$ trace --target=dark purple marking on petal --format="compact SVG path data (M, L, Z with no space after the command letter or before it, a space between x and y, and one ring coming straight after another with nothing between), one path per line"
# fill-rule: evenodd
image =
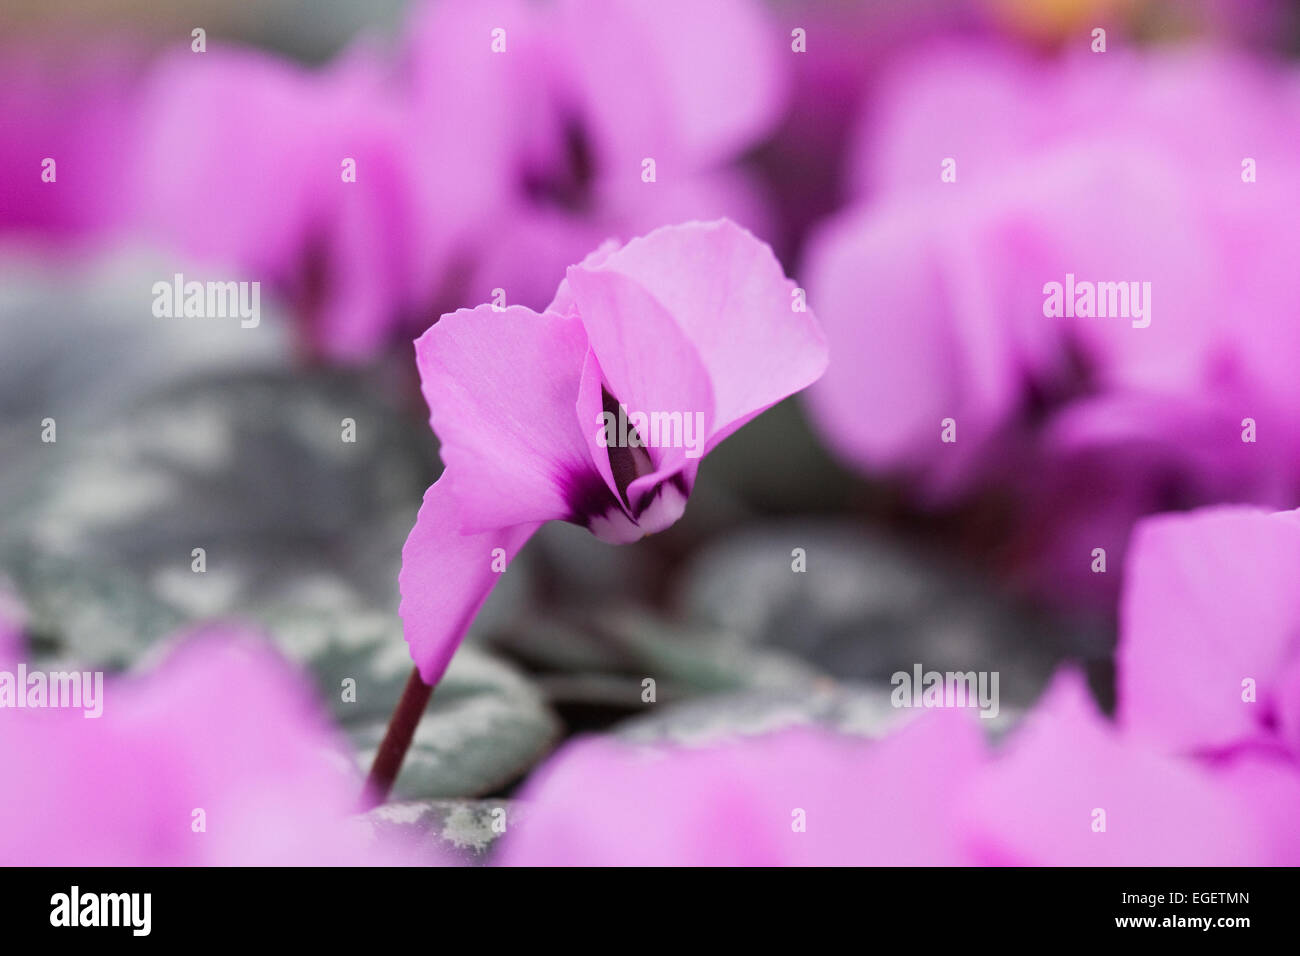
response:
M593 469L572 474L563 481L565 499L570 509L565 521L584 527L589 527L592 518L605 515L612 511L626 510L622 504L610 491L602 476Z
M653 463L644 447L622 447L611 444L606 450L615 484L624 503L630 507L627 495L628 486L637 478L653 471ZM620 410L620 402L602 386L602 397L603 411L612 414L617 420ZM629 436L635 434L640 441L640 435L629 421L628 426Z
M596 160L592 141L582 120L572 117L564 122L562 129L562 159L550 168L525 168L522 174L522 186L525 196L533 202L552 205L571 212L583 212L592 205L592 189L596 176Z

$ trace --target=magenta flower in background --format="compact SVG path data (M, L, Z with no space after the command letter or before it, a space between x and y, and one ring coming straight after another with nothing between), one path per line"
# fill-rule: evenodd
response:
M62 38L57 42L5 40L0 50L0 123L4 145L0 152L0 236L18 237L41 245L91 244L117 227L126 213L121 185L128 176L130 142L138 113L134 95L143 72L143 55L129 42L99 38L92 44Z
M1300 346L1290 307L1300 290L1284 251L1300 241L1294 210L1300 198L1295 132L1300 115L1295 74L1205 49L1069 58L1053 67L993 47L936 45L892 75L881 107L859 137L857 191L867 199L826 225L810 246L809 292L839 359L807 399L822 436L847 461L870 473L906 476L923 502L947 503L985 487L1008 490L1027 519L1023 552L1039 556L1040 584L1059 592L1111 596L1110 577L1088 573L1091 548L1122 556L1127 529L1141 513L1234 498L1289 505L1297 488L1296 381L1279 358ZM1078 281L1150 284L1150 310L1115 318L1048 316L1046 285ZM1038 538L1051 511L1082 511L1080 524L1114 531L1077 542L1071 534ZM956 421L957 442L941 442L941 421ZM1255 444L1241 441L1247 417L1259 426Z
M976 722L954 713L928 714L881 741L865 741L807 728L697 749L642 747L595 738L571 743L532 779L522 799L533 804L527 822L504 840L503 865L938 865L964 863L956 815L961 791L954 783L969 780L987 756Z
M8 772L0 794L0 861L7 865L335 865L376 862L347 818L355 809L360 783L347 772L342 747L303 681L261 643L241 633L208 630L180 643L157 669L143 676L113 677L103 682L102 715L88 718L81 709L0 709L0 757ZM201 809L205 831L195 830Z
M1239 506L1152 518L1138 527L1128 564L1121 616L1123 635L1117 663L1121 702L1118 718L1125 729L1177 754L1227 755L1245 752L1285 753L1294 762L1300 755L1300 587L1300 512L1273 513Z
M1300 797L1300 772L1281 760L1251 757L1219 763L1169 755L1141 736L1118 729L1100 715L1080 674L1068 671L1060 674L999 755L966 783L961 822L967 851L982 863L998 865L1111 865L1122 866L1295 865L1300 858L1300 831L1291 809Z
M1218 764L1170 755L1114 728L1101 717L1078 673L1064 672L998 753L983 740L978 720L952 711L923 714L881 740L865 741L810 728L735 740L701 749L637 746L591 738L568 745L536 774L520 799L531 805L527 823L506 838L498 864L513 865L1293 865L1300 856L1300 828L1288 810L1300 796L1300 773L1283 762L1253 756Z
M546 5L510 0L486 3L454 1L420 6L405 43L411 114L408 134L418 155L448 155L465 174L445 183L436 209L442 220L462 225L457 273L447 277L447 306L487 299L500 287L510 303L542 309L554 289L554 276L611 235L641 234L667 222L728 217L762 235L771 227L764 202L753 182L731 164L775 125L784 102L783 37L769 21L760 2L732 0L704 5L677 1L650 6L625 0L572 0ZM647 159L654 163L653 181L646 181Z
M436 156L422 158L418 176L415 155L403 140L408 120L392 90L389 75L367 49L357 47L320 71L251 50L214 50L197 57L187 52L159 61L142 97L143 129L136 149L134 227L146 237L182 253L194 268L232 272L272 284L294 307L307 347L335 359L363 358L388 342L429 296L449 251L435 247L436 232L444 227L423 181L455 180L464 170L441 167Z
M1294 760L1294 731L1296 608L1294 581L1300 566L1300 522L1295 513L1271 515L1244 509L1210 509L1192 515L1151 518L1140 527L1127 589L1121 650L1120 716L1114 724L1100 714L1080 673L1064 670L998 748L985 745L975 717L950 711L924 714L878 741L863 742L808 728L695 749L639 747L603 739L570 744L534 777L522 798L533 805L527 824L507 839L500 862L509 865L634 863L653 865L1295 865L1300 859L1300 766ZM1259 703L1241 702L1241 673L1258 674Z
M445 315L415 343L422 385L446 470L428 492L403 552L401 613L410 650L426 684L436 683L499 573L542 523L556 519L581 525L611 543L625 543L670 526L682 515L702 456L752 417L820 377L828 360L819 327L810 312L796 310L795 288L765 244L731 222L666 227L619 247L611 242L568 271L554 300L541 315L523 307L482 306ZM645 432L651 416L673 416L682 427L663 426L661 440ZM632 426L605 431L602 422L619 418L620 405Z
M572 2L547 7L515 0L485 4L453 1L418 6L396 70L384 66L375 48L358 43L324 68L309 68L274 55L237 47L162 56L137 90L111 88L139 120L123 138L119 171L94 177L94 195L115 201L100 229L114 235L139 236L184 256L177 266L265 282L293 307L307 351L337 360L366 358L442 311L504 290L510 302L541 308L553 290L554 276L609 235L643 233L667 221L730 216L759 231L770 226L758 188L731 164L776 123L784 96L777 41L756 2L733 0L707 6ZM106 143L59 131L92 154ZM115 118L97 109L91 132ZM644 181L646 159L654 162L653 181Z

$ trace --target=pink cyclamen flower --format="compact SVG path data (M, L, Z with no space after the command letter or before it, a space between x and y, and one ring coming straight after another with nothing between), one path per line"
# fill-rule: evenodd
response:
M504 565L545 521L578 523L610 543L625 543L670 526L683 514L702 456L755 415L819 378L828 363L820 328L767 246L726 220L663 228L620 247L608 244L568 271L550 307L540 314L525 308L482 306L445 315L416 342L417 364L446 470L428 491L404 550L400 582L406 639L425 683L436 683ZM603 424L623 418L629 423L606 430Z
M977 722L954 713L927 714L881 741L867 741L804 728L697 749L634 746L595 738L569 745L532 779L522 798L533 806L526 822L505 839L501 864L513 865L940 865L973 862L962 853L956 814L961 790L954 782L968 781L987 757Z
M368 356L394 336L404 317L426 303L448 250L434 245L434 234L443 221L424 182L454 179L465 170L447 168L435 157L422 158L425 180L415 176L415 157L402 140L408 120L390 86L387 70L368 48L358 46L319 70L250 49L164 56L155 66L139 98L142 129L132 146L133 217L128 226L184 257L175 267L222 278L246 278L267 283L295 307L301 337L313 350L338 361Z
M807 397L812 420L833 450L864 471L900 475L924 503L949 503L966 495L1004 491L1024 527L1013 547L1027 578L1055 595L1111 600L1116 576L1092 573L1087 555L1098 546L1120 561L1131 525L1141 514L1230 500L1288 506L1300 481L1296 377L1284 365L1300 344L1291 313L1300 285L1284 251L1300 242L1294 209L1300 200L1300 169L1295 148L1300 112L1298 72L1209 49L1071 56L1048 63L994 45L937 44L889 72L877 109L864 121L853 166L860 202L827 224L810 244L806 274L809 292L838 360ZM1075 281L1141 296L1106 309L1055 309L1048 289ZM947 419L955 426L955 442L940 440ZM1084 532L1066 528L1053 515L1065 515Z
M1128 731L1150 738L1173 752L1223 755L1249 751L1280 751L1300 760L1300 561L1300 512L1271 513L1247 507L1224 507L1149 519L1138 527L1126 569L1118 668L1121 703L1119 719Z
M986 747L970 714L929 712L876 742L852 742L809 728L695 750L595 740L567 746L534 776L522 798L533 805L528 821L503 845L503 864L682 864L1295 865L1300 859L1300 763L1295 760L1300 639L1300 511L1274 515L1248 508L1221 508L1149 519L1139 527L1125 587L1117 721L1103 717L1078 671L1064 670L998 748Z
M4 146L0 153L0 179L6 186L0 193L0 235L12 233L39 244L94 243L119 226L130 204L121 186L129 177L129 150L121 147L135 136L138 107L136 99L145 57L139 45L121 37L49 38L13 36L0 41L0 117Z
M814 418L843 457L873 470L902 470L919 478L936 497L962 489L996 456L1002 436L1079 399L1113 395L1247 407L1287 423L1298 389L1277 356L1298 343L1292 324L1281 320L1298 287L1280 252L1300 236L1290 210L1300 198L1294 134L1300 111L1297 76L1203 49L1044 64L998 48L967 44L937 46L892 73L879 110L862 129L855 167L862 203L831 222L811 244L808 287L834 345L855 360L838 364L808 396ZM1141 316L1047 315L1045 286L1070 275L1087 282L1148 283L1151 294ZM961 434L953 448L932 439L943 417L955 417ZM1243 183L1243 159L1278 169L1278 177ZM1127 433L1142 437L1162 427L1141 415L1127 420ZM1272 465L1279 454L1268 444L1256 450ZM1118 443L1126 434L1116 426L1105 440Z
M530 806L528 820L504 841L499 862L504 865L1291 865L1300 859L1300 830L1292 809L1300 796L1300 774L1293 765L1265 754L1244 754L1222 761L1169 754L1145 738L1113 725L1098 712L1079 673L1066 670L997 752L987 747L976 717L951 710L924 714L878 741L850 740L823 730L806 728L697 748L635 746L609 739L590 739L568 745L535 774L521 798Z
M1283 809L1300 799L1300 772L1285 762L1254 754L1227 761L1210 761L1170 754L1142 736L1113 725L1099 713L1080 674L1069 670L1059 675L1001 752L972 778L954 783L965 791L960 825L966 851L984 864L1037 865L1294 865L1300 858L1300 824Z
M436 156L457 175L422 176L443 184L436 209L446 239L455 231L461 269L446 278L463 300L480 301L501 287L512 302L541 309L554 291L555 276L610 235L641 234L665 222L726 217L767 236L766 204L757 186L734 162L776 125L784 102L783 37L756 0L719 0L704 6L685 0L669 0L649 6L636 0L564 0L546 5L519 0L446 0L417 6L405 40L412 148L422 161Z
M355 810L361 784L350 772L343 747L305 683L278 656L246 634L210 630L181 643L157 669L145 675L105 679L92 717L82 708L14 708L12 701L0 710L0 760L6 768L6 785L0 789L0 863L7 865L330 865L377 862L348 818Z

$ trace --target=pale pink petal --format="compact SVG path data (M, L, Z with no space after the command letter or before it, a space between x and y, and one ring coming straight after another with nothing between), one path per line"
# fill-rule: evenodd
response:
M468 628L505 568L541 524L524 524L463 535L460 528L466 516L465 505L450 492L446 473L426 493L415 524L403 548L399 587L402 596L399 612L404 624L404 635L423 681L432 686L441 679Z
M983 742L974 723L952 712L926 716L882 741L862 741L804 728L697 749L643 748L594 738L569 745L537 774L522 798L533 806L527 821L506 839L503 861L510 865L930 865L968 862L960 851L953 810L956 795L984 758Z
M344 768L344 744L327 722L307 684L274 653L249 635L211 630L180 644L157 671L135 678L109 678L103 683L102 715L85 718L81 709L6 710L0 724L0 757L8 771L6 787L0 789L0 861L10 865L335 865L365 861L368 855L347 819L354 813L362 782Z
M1270 859L1267 830L1249 811L1249 801L1208 765L1162 753L1140 739L1122 736L1100 716L1079 673L1069 671L1059 676L971 793L967 837L985 862L1020 865L1246 865Z
M1291 663L1300 647L1300 527L1292 515L1273 515L1255 508L1225 507L1148 519L1137 528L1126 570L1117 663L1122 726L1177 752L1216 750L1273 740ZM1255 684L1255 702L1246 701L1245 681Z
M722 221L663 228L630 242L596 267L576 267L569 274L596 352L609 374L615 374L610 350L620 348L653 348L663 353L666 335L656 326L587 306L576 277L619 275L644 288L668 314L698 355L713 390L710 448L756 414L820 378L827 365L826 344L812 311L796 311L795 283L787 279L769 247L732 222ZM623 323L621 331L609 327L614 321ZM696 390L686 395L693 399L700 393Z
M627 408L628 414L676 413L694 418L698 413L704 416L703 436L709 435L713 421L714 394L709 374L695 348L653 291L623 274L600 267L575 266L568 271L567 282L571 288L607 391ZM692 480L697 461L686 458L686 447L650 447L646 450L655 466L654 475L638 476L656 481L690 467ZM606 260L606 265L619 254L615 253Z
M461 531L472 532L574 516L575 486L595 476L585 432L575 416L580 380L588 345L581 322L552 313L538 314L517 305L500 310L488 305L445 315L416 342L417 362L434 432L438 435L450 490L459 499Z
M653 5L627 0L563 0L555 13L564 53L560 63L570 100L577 103L591 125L601 161L613 174L638 178L643 157L655 157L665 178L678 177L687 171L726 160L760 137L778 119L784 93L779 57L788 51L786 33L770 24L760 3L749 0L718 0L704 5L687 0L664 0Z

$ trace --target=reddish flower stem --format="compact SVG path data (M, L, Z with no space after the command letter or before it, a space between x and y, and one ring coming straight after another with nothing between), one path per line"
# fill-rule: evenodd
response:
M386 801L399 772L416 729L431 697L433 687L422 682L418 669L413 669L387 727L384 737L378 749L368 777L362 799L362 810L370 810Z

